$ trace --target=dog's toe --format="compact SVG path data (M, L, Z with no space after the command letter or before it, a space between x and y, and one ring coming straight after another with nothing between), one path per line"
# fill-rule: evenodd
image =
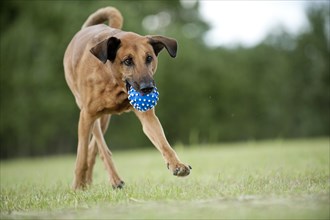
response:
M188 167L188 169L184 167L185 168L180 167L182 168L177 168L175 172L174 174L173 172L174 175L182 177L184 176L188 176L190 174L190 170Z
M180 168L176 168L173 173L173 175L177 176L180 172Z

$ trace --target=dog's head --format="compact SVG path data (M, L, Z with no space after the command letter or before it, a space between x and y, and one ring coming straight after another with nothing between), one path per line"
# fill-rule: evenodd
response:
M162 36L142 36L128 32L124 32L124 34L120 34L115 37L111 37L94 46L90 51L104 64L109 60L111 63L110 67L112 72L120 75L121 79L125 82L128 88L131 86L137 91L147 94L151 92L155 86L153 76L157 68L157 57L160 51L162 51L165 47L171 57L176 57L177 49L177 43L174 39Z

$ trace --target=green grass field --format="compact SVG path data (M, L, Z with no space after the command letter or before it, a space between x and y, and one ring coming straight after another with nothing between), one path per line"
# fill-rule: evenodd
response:
M119 173L126 183L126 188L122 190L113 190L108 183L108 177L99 158L94 171L94 183L90 188L84 191L72 191L70 187L72 182L75 156L50 157L34 159L21 159L1 162L1 219L185 219L329 219L329 188L330 184L329 169L329 138L320 139L263 141L259 142L247 142L209 146L175 147L178 153L183 161L190 164L193 168L191 175L185 178L179 178L171 175L164 164L160 154L154 149L137 151L113 152Z

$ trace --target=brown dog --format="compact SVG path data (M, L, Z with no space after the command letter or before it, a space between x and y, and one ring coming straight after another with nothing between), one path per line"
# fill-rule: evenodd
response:
M65 77L69 87L75 97L76 102L81 111L78 126L78 146L73 189L83 188L92 182L92 173L96 155L99 152L110 178L111 185L116 188L122 188L124 183L118 175L112 159L112 155L105 142L103 135L107 129L111 114L119 114L133 110L141 122L144 132L161 153L169 169L177 176L185 176L189 175L191 167L182 163L167 141L160 123L153 109L145 112L140 112L132 108L129 102L127 87L132 86L135 90L145 93L150 93L154 86L153 76L157 67L157 54L165 47L171 57L175 57L177 50L177 42L173 39L161 36L143 36L130 32L125 32L121 30L123 19L119 11L111 6L101 9L90 15L79 32L73 38L68 46L64 56ZM109 21L109 26L101 24L105 21Z

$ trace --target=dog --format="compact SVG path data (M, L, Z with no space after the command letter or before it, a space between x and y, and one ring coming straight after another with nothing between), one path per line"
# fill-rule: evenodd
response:
M125 184L118 174L112 159L112 154L107 145L103 136L108 127L111 115L132 111L136 114L142 125L144 133L161 153L169 170L176 176L186 176L190 174L191 166L182 163L176 153L171 147L166 138L162 127L153 109L143 112L138 111L133 108L128 99L128 90L131 86L137 91L144 94L150 93L156 85L153 78L157 68L157 57L164 47L172 58L176 57L177 49L177 43L175 39L163 36L144 36L131 32L122 31L123 18L120 12L114 7L106 7L98 10L87 18L81 29L72 39L65 52L63 62L66 81L75 98L80 111L78 126L78 143L73 185L73 189L83 189L92 183L92 174L96 156L98 152L103 161L113 188L122 188ZM106 21L110 25L102 24Z

